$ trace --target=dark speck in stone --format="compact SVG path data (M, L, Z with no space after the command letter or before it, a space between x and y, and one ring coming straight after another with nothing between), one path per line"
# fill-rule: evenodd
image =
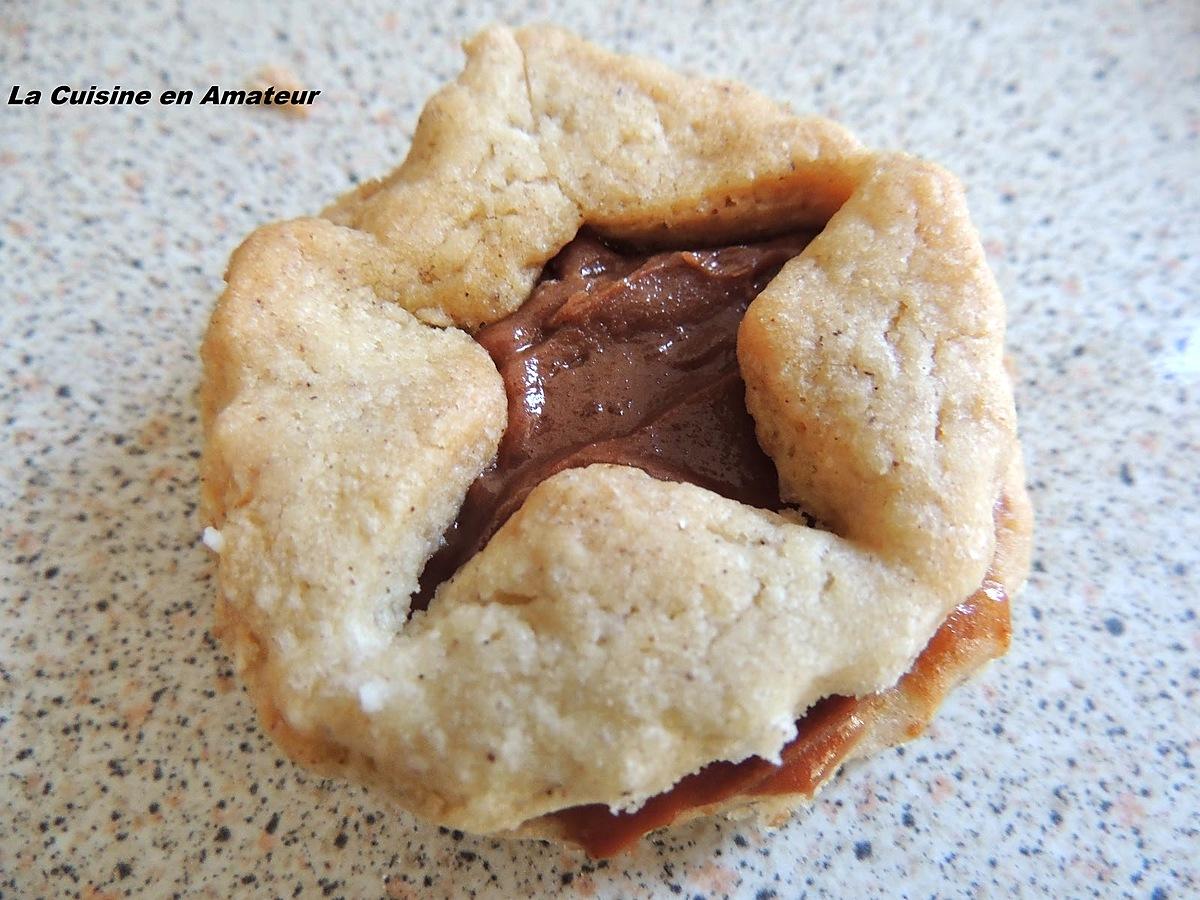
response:
M341 832L336 836L334 843L336 847L340 849L345 847L348 841L348 837L345 832Z
M231 837L231 832L229 828L225 826L223 826L218 829L215 839L218 842L227 842Z
M854 854L856 859L861 861L870 858L872 854L872 845L870 841L860 841L855 843L854 848Z
M570 872L564 872L561 876L561 882L563 886L569 886L573 882L574 878L574 873Z
M1119 617L1110 617L1103 622L1106 629L1112 636L1119 636L1123 634L1125 630L1124 622Z
M56 393L58 397L66 399L71 397L71 391L70 387L66 385L62 385L57 389Z
M128 862L124 861L117 862L116 868L117 876L122 879L129 877L133 871L132 865Z
M60 570L58 566L51 566L45 570L44 575L45 579L53 579L59 574Z
M1128 463L1123 462L1120 467L1120 471L1119 472L1122 483L1126 485L1133 485L1134 481Z

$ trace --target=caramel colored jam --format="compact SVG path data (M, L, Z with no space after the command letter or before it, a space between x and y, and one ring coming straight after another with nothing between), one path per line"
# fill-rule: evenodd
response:
M476 340L489 352L503 378L508 400L508 423L493 464L470 487L458 517L424 571L413 609L426 608L436 588L482 548L538 483L564 469L605 462L636 467L659 479L694 483L751 506L779 509L776 468L757 443L736 358L736 330L749 304L789 259L799 253L815 234L805 232L757 244L651 255L622 252L587 234L578 237L547 265L531 297L512 315L477 332Z

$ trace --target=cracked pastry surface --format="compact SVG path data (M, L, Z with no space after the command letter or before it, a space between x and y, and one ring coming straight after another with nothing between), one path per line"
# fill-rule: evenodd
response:
M826 695L864 696L894 686L953 608L976 592L998 555L1015 560L1003 582L1010 596L1020 587L1029 530L1010 384L1003 367L1004 310L955 179L934 165L900 154L868 152L834 123L794 116L743 87L683 78L658 65L605 53L559 30L491 28L469 43L466 71L427 104L404 165L311 218L262 227L235 253L203 347L203 518L220 532L218 620L267 729L297 760L378 785L414 813L477 833L520 829L563 837L534 820L587 803L632 809L715 760L777 759L802 713ZM781 495L817 516L828 530L619 465L561 471L539 484L479 553L439 589L427 611L408 616L420 574L472 483L493 458L507 422L505 388L491 359L469 333L518 309L546 263L586 225L604 236L649 246L734 243L805 227L823 230L752 302L738 333L737 358L760 443L776 464ZM1015 515L1000 533L992 511L1004 495Z

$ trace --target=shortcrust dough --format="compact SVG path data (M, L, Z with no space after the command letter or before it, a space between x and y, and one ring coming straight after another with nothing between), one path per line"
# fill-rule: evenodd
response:
M833 122L794 116L744 87L685 78L654 64L608 54L554 28L491 29L469 42L466 71L426 105L405 164L314 217L260 228L234 254L204 345L203 520L220 531L218 622L269 731L298 760L381 786L407 808L431 820L482 833L512 829L556 809L598 802L629 809L715 759L776 758L801 713L825 694L866 694L894 684L952 608L978 588L998 548L992 510L1020 462L1011 389L1003 364L1004 309L953 176L905 154L867 152ZM782 495L814 513L829 531L616 465L565 471L542 483L481 553L440 589L430 609L405 621L421 568L505 429L505 394L492 362L465 330L498 319L521 304L544 264L586 224L615 238L673 245L729 241L823 223L824 230L752 304L739 332L739 358L761 443L778 465ZM1028 512L1020 483L1018 536L1028 544Z

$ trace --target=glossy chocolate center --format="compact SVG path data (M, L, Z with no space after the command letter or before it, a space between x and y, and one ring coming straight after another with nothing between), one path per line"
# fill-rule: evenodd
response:
M493 464L471 485L458 517L424 571L413 609L425 609L437 587L479 551L540 482L564 469L604 462L632 466L664 480L691 482L752 506L779 509L776 468L757 443L736 358L736 330L750 303L787 262L816 235L806 231L761 243L722 248L645 254L622 251L584 232L547 265L531 297L515 313L477 332L476 340L489 352L503 378L508 400L508 424Z

